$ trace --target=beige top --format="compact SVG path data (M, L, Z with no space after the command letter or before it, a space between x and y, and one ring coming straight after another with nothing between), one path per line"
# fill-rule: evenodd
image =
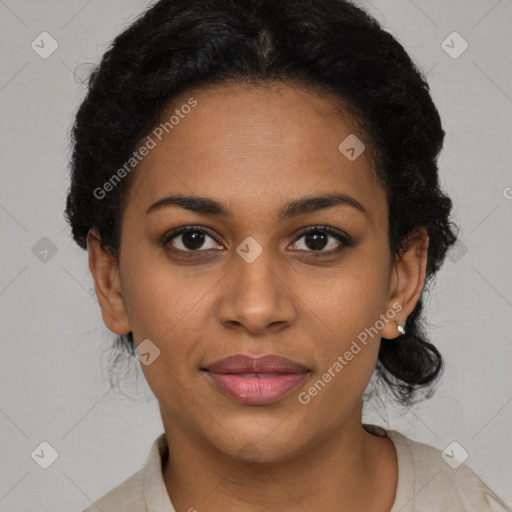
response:
M394 444L398 458L398 481L395 499L391 512L512 512L511 508L486 486L480 478L464 463L454 470L441 456L441 451L429 445L412 440L399 432L368 424L363 424L364 429L376 435L389 437ZM138 471L102 497L83 512L98 512L98 509L105 512L175 512L164 483L162 472L162 461L169 451L164 432L154 440L146 464Z

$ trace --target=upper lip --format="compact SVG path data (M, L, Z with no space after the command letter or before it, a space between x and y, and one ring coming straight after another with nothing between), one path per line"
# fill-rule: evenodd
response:
M255 358L247 355L239 354L218 360L206 366L205 370L215 373L246 374L244 373L292 373L305 372L309 371L306 367L294 361L284 357L272 354Z

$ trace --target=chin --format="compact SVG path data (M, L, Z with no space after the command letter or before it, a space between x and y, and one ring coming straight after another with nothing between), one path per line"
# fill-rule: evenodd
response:
M266 422L261 424L259 429L254 423L249 425L245 424L246 429L240 425L232 430L230 439L223 435L221 439L211 440L216 448L228 456L242 462L254 464L273 463L282 462L291 459L301 451L301 445L306 449L308 444L305 438L302 444L299 439L290 435L290 424L278 426L282 420L275 422ZM281 431L278 430L282 427Z

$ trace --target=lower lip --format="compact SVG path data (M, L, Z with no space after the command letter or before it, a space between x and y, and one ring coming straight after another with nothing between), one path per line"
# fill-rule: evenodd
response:
M217 387L231 397L242 403L251 404L265 404L273 402L279 399L299 386L307 376L308 372L272 374L226 374L206 372Z

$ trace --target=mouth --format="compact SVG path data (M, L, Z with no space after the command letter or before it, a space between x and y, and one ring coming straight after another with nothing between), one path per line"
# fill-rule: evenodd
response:
M257 358L244 355L235 355L217 361L201 369L207 376L212 384L223 393L239 402L253 405L273 403L283 397L299 386L308 376L310 370L302 365L291 360L277 355L267 355Z

